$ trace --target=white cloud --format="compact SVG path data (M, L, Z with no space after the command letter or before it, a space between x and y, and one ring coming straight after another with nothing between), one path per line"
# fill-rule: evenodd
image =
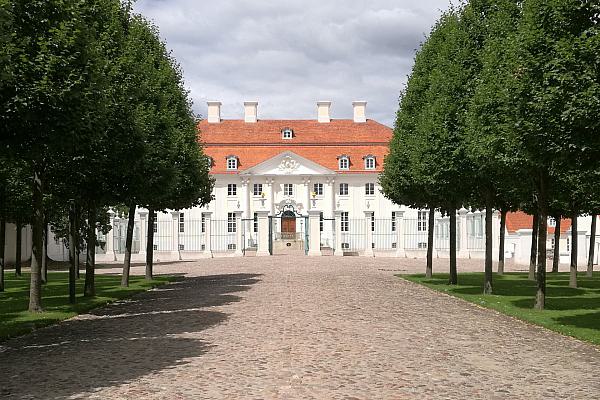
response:
M206 115L206 100L219 100L223 102L222 114L224 118L241 118L243 100L259 100L259 118L316 118L316 100L333 100L332 114L333 118L351 118L351 100L368 100L368 117L392 126L398 103L398 96L410 71L415 51L443 9L447 8L449 0L424 0L420 1L376 0L367 1L321 0L288 1L274 0L223 0L216 2L189 0L139 0L134 7L158 26L162 36L183 68L186 84L190 89L197 114Z

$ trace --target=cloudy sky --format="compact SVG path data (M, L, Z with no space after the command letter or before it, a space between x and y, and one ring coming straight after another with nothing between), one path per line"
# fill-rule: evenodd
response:
M332 118L348 118L352 116L351 101L368 100L367 116L392 126L400 92L412 65L415 51L441 12L448 7L449 0L304 0L300 1L264 0L231 0L209 1L187 0L138 0L135 9L153 21L184 70L185 81L191 92L196 113L206 116L206 100L219 100L223 102L222 117L226 119L243 118L243 100L259 100L259 119L286 118L316 119L316 100L332 100Z

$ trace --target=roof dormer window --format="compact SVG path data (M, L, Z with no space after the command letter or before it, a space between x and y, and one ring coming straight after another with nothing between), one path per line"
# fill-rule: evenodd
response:
M227 170L237 170L238 168L238 160L237 156L231 155L226 157L227 163Z
M371 155L366 155L368 156L363 157L365 165L365 169L368 170L374 170L376 166L376 160L375 156Z
M341 170L348 170L350 165L350 161L348 156L346 155L342 155L338 157L338 168Z
M282 139L292 139L293 137L293 130L290 128L285 128L281 131L282 133Z

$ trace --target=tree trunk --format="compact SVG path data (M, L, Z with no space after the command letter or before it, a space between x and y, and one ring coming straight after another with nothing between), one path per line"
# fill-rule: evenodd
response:
M44 223L43 234L42 241L43 239L42 248L42 256L41 275L42 283L46 284L48 281L48 257L47 252L48 246L49 226L46 214L44 217Z
M75 207L74 226L74 235L75 243L74 241L75 254L76 278L78 281L80 278L80 229L79 231L80 225L80 217L81 213L78 205L76 203Z
M153 245L154 239L154 231L155 213L154 209L150 208L149 207L147 232L146 257L146 262L145 279L149 280L153 279L153 253L154 249Z
M32 262L31 271L30 280L29 312L42 312L42 298L41 294L42 288L41 272L42 254L42 242L44 219L42 181L38 172L34 171L33 187L32 194L33 217L32 222Z
M5 288L5 279L4 275L5 271L5 248L6 242L5 244L6 238L6 218L5 218L3 205L0 205L0 292L3 292Z
M577 257L578 253L577 226L577 220L578 212L574 211L572 214L571 239L571 247L570 270L569 287L573 288L577 288Z
M95 204L91 203L88 209L88 227L87 238L86 267L84 291L84 295L90 297L95 296L95 260L96 238L96 213Z
M543 310L545 306L546 280L546 250L547 228L547 215L546 192L546 186L545 177L542 173L540 176L540 189L538 198L539 228L538 241L537 274L536 278L537 284L537 288L534 308L538 310Z
M484 294L492 294L493 292L492 280L493 262L492 258L493 256L493 248L492 237L493 237L492 224L493 211L492 206L492 198L489 193L486 197L485 228L485 263L484 272Z
M554 244L553 261L552 272L557 274L559 270L560 256L560 248L561 226L561 215L555 217L556 222L554 236Z
M76 240L75 227L75 221L76 217L75 206L72 202L69 209L69 259L70 263L69 274L69 302L73 304L76 302L76 271L77 267L75 263L76 261L75 255L76 251L75 240Z
M505 250L505 237L507 210L501 210L500 227L500 235L499 252L498 271L498 275L502 275L504 272L505 255L504 257Z
M432 267L434 239L435 219L435 207L430 207L428 219L428 234L427 257L426 275L427 279L432 277Z
M586 277L593 277L593 264L595 252L595 241L597 221L597 215L592 213L592 219L590 235L589 251Z
M457 285L457 265L456 252L457 248L456 243L456 208L449 209L450 219L450 242L449 246L450 258L450 271L449 284L453 285Z
M131 252L135 219L135 215L136 205L134 204L130 206L129 211L128 224L127 228L126 245L122 278L121 285L127 287L129 284L129 279L131 260Z
M22 276L22 260L21 262L22 254L22 226L21 221L17 218L16 225L16 240L15 263L15 272L16 276Z
M532 238L530 256L530 263L528 279L531 280L535 280L536 258L538 251L538 242L539 228L540 220L539 211L535 211L533 217L532 234Z

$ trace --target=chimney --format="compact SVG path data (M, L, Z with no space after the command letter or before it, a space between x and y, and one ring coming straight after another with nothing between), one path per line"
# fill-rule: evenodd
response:
M318 122L323 123L329 123L331 119L330 117L330 113L331 101L318 101L317 104L317 109L318 113L317 118Z
M257 121L257 110L258 102L256 101L247 101L245 102L244 103L244 112L245 114L244 119L246 123L256 123Z
M365 123L366 121L366 106L367 102L365 101L354 101L352 102L353 108L353 112L354 116L353 118L355 123Z
M222 103L218 101L207 101L208 109L208 113L207 117L208 123L220 123L221 121L221 115L220 111Z

